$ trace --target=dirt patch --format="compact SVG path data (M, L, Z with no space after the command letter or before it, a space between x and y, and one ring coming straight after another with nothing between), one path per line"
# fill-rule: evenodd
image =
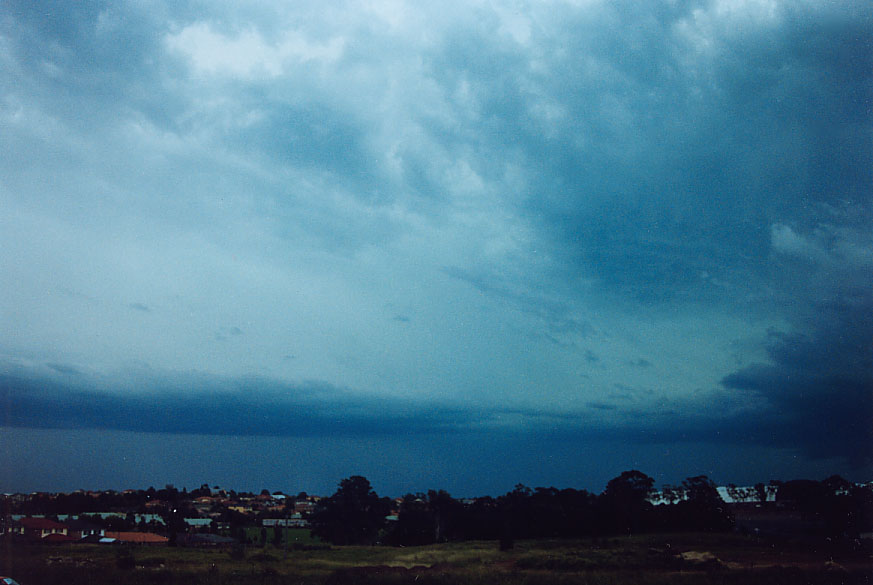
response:
M674 558L677 565L683 568L694 569L702 569L706 570L723 569L728 567L722 561L711 552L707 551L684 551L676 554Z

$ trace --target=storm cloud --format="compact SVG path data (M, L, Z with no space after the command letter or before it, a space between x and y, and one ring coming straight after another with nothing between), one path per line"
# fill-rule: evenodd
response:
M0 326L0 369L5 401L2 421L19 462L27 459L27 429L196 436L269 437L282 441L342 438L344 452L364 454L376 440L402 447L409 477L477 477L466 472L513 445L532 456L488 485L533 481L509 473L585 481L585 466L569 454L597 443L600 470L639 468L672 482L698 472L716 476L727 452L790 475L818 468L865 480L871 471L873 262L873 119L873 10L867 2L694 0L685 2L450 2L431 7L387 0L374 2L210 3L7 2L0 18ZM574 470L535 466L552 452ZM450 435L455 459L431 457ZM436 467L431 475L416 472L416 453ZM38 453L46 461L62 457L47 446Z
M873 460L873 347L873 292L870 286L873 273L872 238L869 229L853 229L844 222L840 228L825 223L809 234L797 233L786 225L775 225L772 232L775 260L780 266L780 298L794 327L791 333L771 331L768 347L770 363L751 365L725 377L723 384L729 388L751 391L766 398L774 410L780 413L785 429L774 437L778 442L799 444L812 456L846 455L856 466L870 465ZM846 211L832 213L836 219Z

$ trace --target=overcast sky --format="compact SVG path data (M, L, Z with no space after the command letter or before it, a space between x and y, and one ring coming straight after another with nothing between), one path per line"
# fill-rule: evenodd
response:
M666 483L703 473L724 484L843 474L852 480L873 480L873 7L862 0L484 1L416 3L394 0L331 2L0 2L0 470L0 490L220 485L328 493L346 475L365 474L382 494L443 487L458 495L501 494L517 483L600 490L608 479L635 467Z

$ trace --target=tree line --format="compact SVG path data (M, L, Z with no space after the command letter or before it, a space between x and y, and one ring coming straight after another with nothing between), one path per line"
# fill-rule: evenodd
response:
M654 490L654 479L639 471L630 470L611 480L600 495L583 490L518 486L498 498L482 497L463 502L440 489L402 497L396 518L386 518L396 506L394 501L377 495L366 478L357 475L342 480L333 496L321 500L310 520L313 534L332 544L383 544L407 546L466 540L499 540L503 548L510 548L516 539L551 538L569 538L633 534L649 532L697 531L715 532L732 530L735 522L731 507L725 503L713 482L705 476L688 477L675 491L683 496L661 505L653 505L649 499ZM802 480L779 483L782 504L820 521L823 532L836 535L855 533L873 524L873 500L870 489L853 490L845 480L831 478L822 482Z
M329 498L323 499L310 520L313 533L324 540L336 544L372 544L417 545L460 540L499 540L507 547L516 539L559 537L574 537L676 530L713 531L730 530L733 526L733 516L711 481L704 476L690 478L683 483L687 498L667 506L655 506L648 500L654 489L654 479L633 469L623 473L608 483L602 494L596 495L585 490L548 488L530 488L520 484L506 494L496 498L481 497L464 504L443 490L431 490L425 493L408 494L402 498L396 520L389 522L385 519L395 504L390 499L379 497L365 477L357 476L342 480L336 493Z

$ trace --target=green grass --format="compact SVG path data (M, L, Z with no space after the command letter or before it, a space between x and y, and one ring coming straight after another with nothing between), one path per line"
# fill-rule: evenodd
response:
M409 584L538 585L616 585L631 584L775 585L803 583L837 584L872 583L870 552L780 544L776 546L735 535L679 534L600 539L519 541L511 551L500 551L496 542L451 543L418 547L334 547L286 551L280 546L248 546L242 558L232 558L229 550L85 545L44 546L3 543L0 549L0 574L9 574L25 585L101 585L105 583L219 585L249 583L267 585ZM702 567L683 566L673 555L674 551L711 551L720 563ZM831 558L843 567L824 565Z

